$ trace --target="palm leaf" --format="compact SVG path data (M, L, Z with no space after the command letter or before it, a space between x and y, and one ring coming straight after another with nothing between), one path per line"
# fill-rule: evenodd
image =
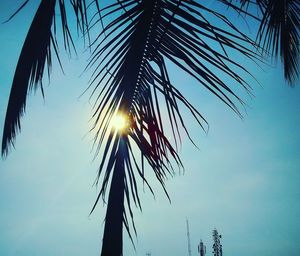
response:
M6 155L8 153L9 145L14 143L17 132L21 129L20 120L25 111L27 93L33 89L42 88L42 77L46 63L48 63L48 70L51 65L50 42L51 44L51 29L55 7L55 0L43 0L40 5L37 11L29 30L22 49L16 69L8 104L3 133L2 150L2 155ZM39 35L38 41L37 39L37 35Z
M7 19L4 23L8 22L14 18L24 7L28 4L29 0L26 0L26 1L22 3L18 9Z
M249 15L259 20L260 24L259 26L256 40L258 45L270 55L274 57L280 57L282 64L283 62L284 75L289 84L293 85L299 77L300 40L300 0L258 0L254 1L248 0L237 0L234 2L239 2L240 6L233 4L234 0L221 0L221 1L241 14ZM250 4L255 4L258 8L260 13L259 18L255 17L255 13L252 12L253 8L249 8Z
M15 72L8 104L3 132L2 145L2 157L8 154L10 146L14 144L17 133L21 130L21 125L20 120L25 112L26 102L28 93L39 88L40 88L44 97L42 82L43 75L46 67L49 75L50 73L52 59L51 52L51 47L54 51L62 69L62 66L58 54L58 44L56 38L57 31L56 27L55 10L56 2L59 2L59 8L61 24L64 42L64 48L71 54L72 47L76 53L75 47L68 24L65 0L42 0L38 8L30 27L23 45ZM71 0L70 2L73 8L76 17L78 30L89 39L89 35L87 17L87 6L85 0ZM26 0L8 20L10 20L30 1ZM98 4L97 0L92 2ZM53 26L53 33L51 29Z
M273 55L277 57L280 56L284 67L284 75L287 81L292 84L298 79L299 75L300 41L300 0L282 0L272 1L268 0L266 4L261 24L259 28L257 39L259 43Z
M102 255L120 255L120 250L115 254L109 254L105 248L109 248L114 237L118 237L114 245L122 249L122 221L130 235L124 203L126 198L128 211L132 214L130 202L131 197L137 206L141 207L137 188L136 174L151 188L147 181L145 173L144 160L146 161L168 196L165 186L165 179L174 173L173 165L183 166L175 149L181 140L181 128L191 138L180 111L180 105L185 106L192 114L202 128L206 130L207 122L198 111L171 82L165 60L169 60L190 75L227 105L240 115L237 105L244 103L225 82L220 79L222 73L233 82L242 86L249 93L251 88L244 79L230 67L234 66L242 72L248 73L243 67L229 58L227 51L236 51L250 58L257 58L250 48L254 44L250 39L240 32L221 14L209 9L193 0L172 0L150 1L124 0L101 9L102 15L92 26L100 22L107 17L114 17L92 43L96 47L88 65L96 67L92 77L90 86L95 85L91 95L96 97L94 108L94 122L96 152L103 150L103 157L100 165L96 182L103 176L101 188L98 197L92 210L93 211L100 197L105 201L106 191L111 183L104 232ZM118 134L111 125L112 118L120 112L127 117L130 124L124 133ZM227 28L215 27L204 16L212 15ZM167 138L164 129L168 123L171 128L174 144ZM137 147L141 153L141 162L137 161L132 148ZM118 228L110 231L111 222L118 223ZM162 107L169 114L166 120L162 115ZM113 190L117 190L120 196L112 198ZM123 213L111 213L114 207ZM122 153L119 144L123 140ZM117 182L115 171L119 173ZM209 45L208 41L212 42L213 47ZM121 153L122 160L119 159Z

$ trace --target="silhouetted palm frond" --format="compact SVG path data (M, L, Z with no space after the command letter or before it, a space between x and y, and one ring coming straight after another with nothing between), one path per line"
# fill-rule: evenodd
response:
M266 2L261 24L259 28L257 39L260 45L276 56L280 56L284 66L284 76L291 85L299 77L300 39L300 0L280 0L272 1L270 0Z
M51 44L51 28L53 20L55 8L55 0L43 0L41 3L34 18L24 43L15 72L5 120L2 145L2 155L6 155L8 152L9 144L13 144L16 134L20 129L20 117L24 114L26 103L27 92L38 87L42 88L41 82L46 62L48 62L48 70L51 65L50 42Z
M181 167L181 162L176 152L176 146L180 141L182 128L190 138L190 136L180 111L180 105L185 106L204 130L207 123L200 113L196 110L173 84L170 78L165 60L169 60L185 72L190 75L237 113L240 114L236 103L243 104L241 100L221 77L242 86L248 93L250 88L241 76L234 71L233 66L242 72L248 73L239 63L232 60L229 56L229 52L235 51L250 58L256 58L255 54L250 50L254 43L222 15L193 0L170 0L150 1L124 0L101 9L103 20L108 16L115 17L108 24L93 43L96 47L88 66L96 66L91 83L96 85L92 93L96 97L94 117L95 121L94 129L96 132L95 143L98 143L97 152L103 147L103 158L99 168L97 183L103 174L102 183L93 211L100 197L104 199L110 183L110 188L104 233L102 255L122 255L122 221L130 235L127 217L124 204L127 200L127 208L132 219L131 197L137 206L141 207L137 187L136 174L151 188L146 179L144 164L145 159L166 192L164 181L168 174L173 175L172 159ZM112 118L120 113L128 118L128 126L126 131L119 134L111 125ZM165 130L169 122L175 145L170 142ZM215 26L207 20L205 16L212 16L223 26ZM136 159L133 148L138 148L142 156L141 162ZM161 114L162 109L166 109L168 119L163 118Z
M75 49L67 21L66 8L64 0L42 0L35 15L25 40L18 62L14 76L5 121L2 142L2 156L7 155L10 145L14 144L15 138L17 133L21 128L20 119L25 111L27 95L31 91L40 88L43 94L42 78L46 67L49 75L50 73L52 59L51 54L51 48L53 48L59 60L56 38L56 27L55 25L52 33L51 29L55 21L55 10L56 2L58 2L65 48L69 53L72 47ZM78 29L85 33L89 31L86 29L87 13L85 0L71 0L77 19ZM29 0L26 0L8 20L12 19L21 9L25 7Z
M220 0L224 3L240 13L246 14L256 18L252 11L254 9L249 7L250 4L254 4L259 8L260 16L259 14L260 25L258 31L256 40L259 45L270 54L275 57L279 56L283 64L285 78L290 84L294 84L299 77L300 69L299 70L300 47L300 0L254 0L256 1L248 0L237 0L234 2L239 2L240 6L233 4L234 0Z

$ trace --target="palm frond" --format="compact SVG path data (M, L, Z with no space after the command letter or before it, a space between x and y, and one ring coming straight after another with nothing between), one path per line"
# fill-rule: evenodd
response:
M300 5L300 0L235 0L237 1L229 0L219 0L242 15L243 14L248 15L259 20L260 24L259 26L256 40L258 45L268 54L276 58L280 57L282 64L283 62L284 75L289 84L292 85L296 82L299 77L300 70L299 66L300 50ZM258 19L253 12L253 8L249 8L250 5L256 5L259 10ZM237 5L232 2L237 2L241 5Z
M118 145L120 138L111 125L111 121L116 113L121 113L127 117L130 124L125 134L122 134L122 140L126 141L123 151L123 162L129 162L123 165L122 170L124 183L131 185L119 187L126 196L129 211L131 212L129 193L137 206L141 207L136 187L136 174L149 185L146 178L144 164L144 158L149 165L168 196L165 186L165 179L174 173L172 162L182 166L176 149L181 140L181 130L183 129L192 141L180 110L180 105L185 106L191 113L202 128L206 129L207 123L203 116L198 111L171 82L165 60L169 60L190 75L227 105L240 115L237 105L244 103L225 82L220 79L222 74L233 82L242 86L246 91L250 93L251 88L244 79L230 67L234 66L242 72L248 73L240 64L230 59L228 52L236 51L250 58L256 58L256 54L250 48L255 44L222 15L192 0L172 0L150 1L124 0L101 9L102 15L95 23L99 23L108 16L114 16L92 44L96 46L88 66L96 67L91 80L91 85L95 85L91 95L96 97L94 108L94 115L95 145L97 145L97 154L103 148L103 157L100 165L96 182L103 176L101 188L98 197L92 210L93 211L100 197L105 199L106 191L111 181L110 194L114 186L114 172L121 171L116 168L119 151ZM205 16L213 15L224 27L212 25ZM136 161L136 157L132 152L132 147L138 147L142 157L140 162ZM169 139L164 129L169 123L175 146ZM126 218L122 218L115 215L116 224L122 222L127 227ZM124 196L117 199L119 205L124 204ZM111 236L116 236L116 233L107 234L106 226L104 237ZM162 108L167 111L167 120L162 114ZM118 235L123 231L119 227ZM106 246L104 239L102 246ZM121 241L114 242L120 245Z
M25 0L27 1L24 1L16 11L3 23L6 23L13 19L24 7L28 4L29 0Z
M8 154L10 146L14 144L17 133L21 130L21 125L20 120L25 112L26 102L28 93L39 88L40 88L44 97L42 79L46 68L49 77L50 76L51 64L52 60L51 49L53 49L61 67L63 69L58 53L58 43L56 38L57 34L55 12L56 1L59 5L58 8L60 13L60 17L63 36L64 48L70 55L73 48L76 53L75 47L68 24L67 13L67 8L64 0L42 0L38 8L23 45L15 72L10 95L5 121L2 142L2 157ZM69 0L72 6L76 17L78 31L89 39L89 32L87 19L87 5L85 0ZM30 1L26 0L9 19L10 20ZM97 0L92 2L98 4Z
M242 15L249 16L254 19L260 21L260 19L257 14L257 8L261 14L263 10L263 8L265 5L265 0L218 0L227 6L231 9L235 11L239 14Z
M273 1L269 0L266 4L262 20L257 37L257 41L274 56L280 56L284 67L284 75L287 81L292 85L299 77L300 39L300 0L281 0Z
M42 82L42 78L45 66L47 61L48 70L51 66L51 56L50 52L51 34L51 28L53 20L55 8L55 0L43 0L38 9L31 25L23 46L16 69L14 77L5 120L2 145L2 155L6 155L8 153L9 145L14 143L17 132L21 129L20 120L25 111L26 102L26 98L29 91L39 88L43 91ZM40 38L36 38L38 34Z

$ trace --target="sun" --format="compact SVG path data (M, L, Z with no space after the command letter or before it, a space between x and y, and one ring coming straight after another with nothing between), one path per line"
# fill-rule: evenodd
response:
M127 118L124 114L119 113L115 115L112 120L112 125L115 130L119 132L122 132L129 126L129 122Z

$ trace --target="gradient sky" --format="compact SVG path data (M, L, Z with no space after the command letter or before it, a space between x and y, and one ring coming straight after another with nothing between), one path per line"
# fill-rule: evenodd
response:
M208 255L212 255L211 229L217 228L222 235L224 255L237 256L277 256L281 255L298 256L300 249L300 185L300 130L300 83L294 88L289 88L284 81L280 65L263 66L264 71L252 63L244 62L260 83L251 81L256 96L252 98L242 95L248 104L243 120L185 75L179 75L176 69L171 70L172 78L209 121L210 129L207 135L187 116L188 124L200 150L196 148L185 138L180 152L186 171L165 182L172 200L171 205L155 180L151 181L156 192L155 201L148 191L141 191L143 212L135 210L135 219L137 228L136 253L125 233L124 255L145 255L148 251L154 256L172 255L177 256L187 255L186 217L189 221L193 256L197 254L197 243L202 239L207 247ZM93 187L100 156L93 162L92 135L87 133L91 125L91 108L87 94L80 97L88 82L89 73L80 76L86 63L87 55L79 42L79 56L69 59L63 54L63 60L66 76L61 73L55 60L50 84L45 80L45 101L39 91L29 97L26 114L22 121L22 133L18 135L15 150L11 151L6 160L0 160L0 255L11 256L15 255L30 256L38 255L65 256L99 255L101 244L105 207L100 203L94 213L88 216L97 194L97 188ZM36 4L29 6L10 23L0 24L0 128L3 124L14 70ZM4 21L22 1L10 1L0 0L0 21Z

